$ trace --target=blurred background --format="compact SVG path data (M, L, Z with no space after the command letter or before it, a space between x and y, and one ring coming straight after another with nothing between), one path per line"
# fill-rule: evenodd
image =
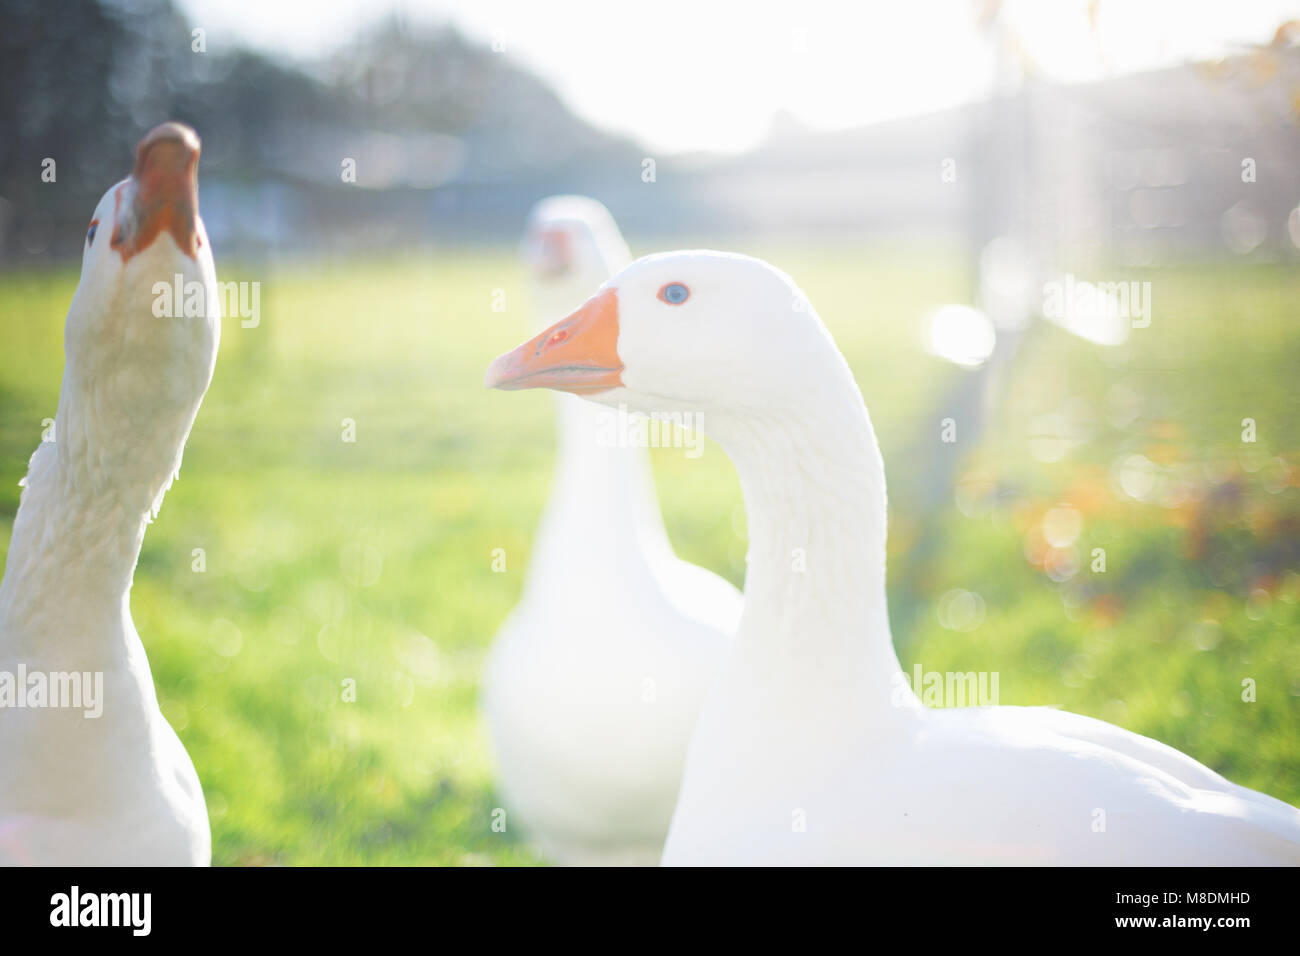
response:
M484 648L518 596L553 463L549 397L483 393L485 364L534 329L518 242L531 204L552 193L589 194L608 205L637 254L705 245L767 257L803 286L849 359L880 433L890 485L890 602L895 641L906 670L998 672L1001 704L1051 704L1104 718L1182 749L1235 781L1300 803L1300 335L1300 5L1290 2L924 0L905 4L774 3L544 4L324 0L309 6L206 0L0 0L0 520L5 548L26 463L57 403L63 325L89 215L102 192L129 172L139 136L165 118L190 122L202 136L201 206L222 279L259 284L257 321L226 317L218 369L187 449L184 469L144 544L132 601L166 714L194 758L208 798L218 864L537 862L517 837L490 829L495 798L475 705ZM680 555L743 583L746 526L735 475L720 449L693 460L670 448L652 452L667 527ZM343 680L357 681L356 702L340 699Z

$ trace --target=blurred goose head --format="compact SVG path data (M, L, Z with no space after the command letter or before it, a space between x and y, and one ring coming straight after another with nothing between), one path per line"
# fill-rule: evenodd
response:
M530 213L523 245L523 256L534 279L544 286L572 280L597 284L628 263L631 256L612 216L604 205L590 197L565 195L549 197L537 203Z

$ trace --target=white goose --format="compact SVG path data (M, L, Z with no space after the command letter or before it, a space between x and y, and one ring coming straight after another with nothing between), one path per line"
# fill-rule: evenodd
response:
M842 355L803 294L788 277L757 259L711 252L684 252L648 257L629 265L572 315L490 366L487 383L502 388L550 387L637 409L696 410L735 463L741 479L751 536L743 616L733 648L698 722L663 860L664 864L1300 864L1300 810L1232 783L1177 750L1103 722L1047 708L926 709L906 685L892 645L885 601L885 485L882 459L861 395Z
M145 651L130 616L129 591L145 530L180 467L183 447L213 371L220 331L215 268L197 206L198 137L189 128L170 122L154 129L139 144L133 174L100 199L86 236L81 277L65 326L65 367L53 439L33 453L15 523L0 595L0 789L0 863L48 865L207 865L210 860L210 831L202 792L192 761L160 711ZM187 315L157 316L155 282L174 288L178 273L190 292L201 292L205 315ZM37 686L75 672L80 682L81 707L38 706ZM44 703L75 702L71 682L65 694Z
M564 395L557 396L558 454L552 492L537 533L522 598L494 642L486 669L483 703L506 811L540 846L545 855L561 863L654 864L659 859L676 798L691 728L740 612L740 594L720 577L676 558L664 531L645 449L611 446L599 440L602 421L619 414ZM631 257L608 210L596 201L580 197L552 197L533 209L524 248L533 277L535 302L545 325L565 314Z

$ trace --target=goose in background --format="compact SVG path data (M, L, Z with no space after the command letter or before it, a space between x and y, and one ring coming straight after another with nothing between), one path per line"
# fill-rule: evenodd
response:
M641 411L697 411L739 470L750 532L744 611L736 637L696 725L663 864L909 864L1272 865L1300 863L1300 809L1237 785L1167 745L1094 719L1042 707L925 709L907 684L892 645L885 594L886 472L870 419L850 368L806 297L788 276L757 259L714 252L678 252L642 258L621 271L575 312L490 365L486 384L507 390L545 386Z
M675 557L664 529L645 448L613 446L600 435L622 411L602 408L569 395L556 395L557 459L551 493L536 535L521 599L495 639L486 667L483 705L505 808L549 859L566 864L657 864L676 797L687 745L698 710L740 613L740 595L726 580ZM523 244L540 328L582 303L587 294L630 260L628 249L606 207L589 198L562 196L541 201L532 212Z
M0 596L0 837L0 864L65 865L207 865L210 861L210 832L203 794L191 759L160 710L145 650L130 615L129 593L146 526L158 513L164 495L179 471L184 445L214 369L219 337L219 303L214 262L198 212L197 175L200 141L188 127L167 122L139 142L133 173L99 200L85 238L81 276L65 324L65 364L53 440L39 445L31 459L14 525ZM174 288L179 273L187 301L201 292L202 315L186 315L183 301L156 315L156 282Z

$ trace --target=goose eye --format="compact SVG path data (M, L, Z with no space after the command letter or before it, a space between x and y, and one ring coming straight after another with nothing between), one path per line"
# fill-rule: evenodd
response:
M98 222L97 218L89 224L86 239L87 245L92 245L97 231Z
M687 286L678 282L673 282L665 285L659 290L658 297L663 302L674 305L683 303L688 299L690 292Z

